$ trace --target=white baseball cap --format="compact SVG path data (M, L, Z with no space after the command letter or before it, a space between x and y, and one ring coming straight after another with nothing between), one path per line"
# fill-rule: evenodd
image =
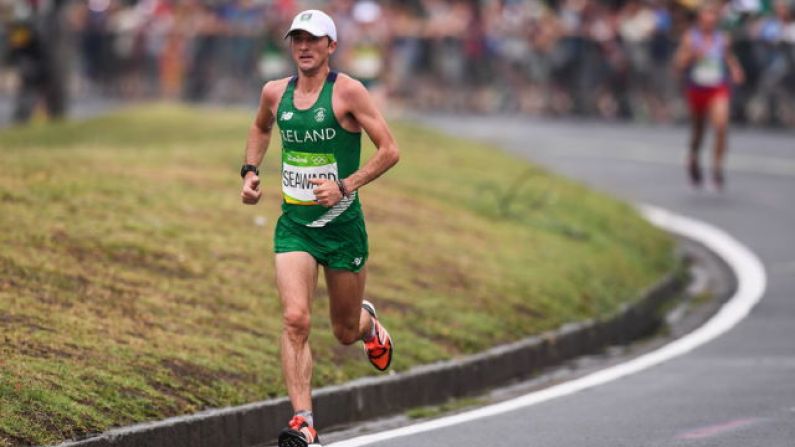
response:
M288 37L290 33L296 30L303 30L317 37L327 36L333 41L337 41L336 27L331 17L322 11L318 10L306 10L297 14L293 20L289 31L285 34L284 38Z

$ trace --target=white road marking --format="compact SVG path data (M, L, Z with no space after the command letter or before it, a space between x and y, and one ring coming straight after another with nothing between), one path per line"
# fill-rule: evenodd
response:
M766 287L766 275L763 265L754 253L727 233L713 225L652 206L642 206L641 211L650 222L666 230L698 241L719 255L732 269L737 277L737 291L710 320L692 332L658 349L623 363L593 373L577 379L523 395L513 399L462 413L382 432L362 436L332 444L327 447L357 447L438 429L509 412L575 393L590 388L605 384L649 368L684 354L720 336L741 321L761 299Z

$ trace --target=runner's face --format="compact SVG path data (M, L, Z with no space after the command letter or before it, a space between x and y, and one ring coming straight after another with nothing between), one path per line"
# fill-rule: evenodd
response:
M303 30L299 30L291 33L291 51L293 59L299 70L305 73L313 73L322 67L327 66L329 57L336 50L336 42L331 41L328 37L317 37Z
M718 12L715 8L711 7L707 7L700 12L699 17L699 23L702 29L710 31L715 29L717 24L718 18Z

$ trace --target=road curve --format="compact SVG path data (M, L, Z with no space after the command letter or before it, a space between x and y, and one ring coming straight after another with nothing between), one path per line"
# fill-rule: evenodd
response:
M742 322L727 333L685 355L630 376L597 387L516 410L426 432L371 444L378 447L501 446L589 447L648 446L795 447L795 234L795 139L792 134L745 130L732 133L727 192L691 191L685 181L682 166L686 136L681 128L531 121L514 117L478 117L424 116L418 120L456 135L484 140L626 200L653 204L702 220L722 228L752 249L761 259L767 272L767 289L763 300Z

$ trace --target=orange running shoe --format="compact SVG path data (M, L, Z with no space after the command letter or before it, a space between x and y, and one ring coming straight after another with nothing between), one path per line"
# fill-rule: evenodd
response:
M370 341L364 341L364 349L371 363L377 369L381 371L388 369L391 363L393 355L393 342L388 332L378 321L374 305L365 299L362 304L362 308L368 312L372 317L375 328L375 335Z
M322 447L316 430L307 423L304 417L296 415L290 421L287 428L283 429L278 438L278 447Z

